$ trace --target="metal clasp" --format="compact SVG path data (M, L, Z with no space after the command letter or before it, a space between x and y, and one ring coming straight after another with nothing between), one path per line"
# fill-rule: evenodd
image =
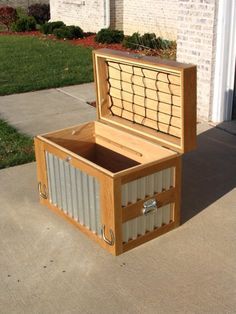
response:
M48 198L48 194L47 193L45 184L42 185L40 181L38 184L38 189L40 197L44 198L42 199L46 199ZM43 192L42 190L43 187Z
M142 211L144 215L146 215L155 211L157 211L157 203L156 199L151 199L147 200L147 201L143 203L143 207Z
M115 242L115 239L113 231L111 229L109 230L110 234L111 240L107 239L105 235L105 225L102 225L102 229L101 231L103 240L108 244L108 245L113 246Z

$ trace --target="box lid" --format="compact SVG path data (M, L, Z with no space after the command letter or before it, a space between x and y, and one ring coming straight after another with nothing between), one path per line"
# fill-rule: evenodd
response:
M150 140L181 153L189 151L196 147L196 66L187 64L180 63L170 60L165 60L155 57L150 57L131 54L128 52L121 52L108 49L102 49L93 51L94 73L96 86L97 100L97 111L98 119L103 122ZM123 139L116 139L120 141Z

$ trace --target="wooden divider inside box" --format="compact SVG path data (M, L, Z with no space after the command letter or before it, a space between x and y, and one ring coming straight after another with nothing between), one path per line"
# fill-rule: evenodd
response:
M164 159L176 155L176 153L170 150L164 148L122 131L98 122L90 122L81 126L77 126L59 131L50 133L43 137L53 143L54 143L67 150L76 154L86 160L98 166L104 171L108 170L111 173L117 173L130 168L140 165L144 165L155 161ZM122 139L122 142L115 140L117 139Z

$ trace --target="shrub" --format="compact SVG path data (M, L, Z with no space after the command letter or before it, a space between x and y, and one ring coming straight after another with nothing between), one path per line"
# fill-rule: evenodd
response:
M126 47L132 49L137 49L141 50L146 49L167 49L171 48L174 44L174 42L169 40L163 39L160 37L155 37L157 36L153 33L146 33L142 36L138 33L134 33L130 36L128 36L124 39L123 44Z
M35 17L28 16L27 17L23 17L19 18L16 22L12 24L12 30L17 32L21 32L30 31L36 30L36 22L34 18Z
M137 32L135 33L134 33L130 36L126 36L123 42L123 46L127 48L134 49L138 49L141 44L141 35Z
M64 26L60 28L54 30L54 35L59 39L64 39L62 38L70 39L83 38L83 30L78 26Z
M17 7L16 9L17 15L17 19L24 17L27 17L28 15L27 10L26 9L21 7Z
M50 22L46 23L41 26L40 31L45 34L52 34L54 30L62 27L66 25L61 21L56 21L54 22Z
M17 14L16 9L13 8L8 6L4 6L6 7L0 7L0 23L6 26L9 31L9 27L10 29L11 24L15 22L17 18Z
M33 16L38 24L42 24L46 22L50 19L50 6L47 4L42 4L38 3L36 4L30 5L28 9L28 14L29 16Z
M152 48L150 49L155 49L156 47L156 35L153 33L146 33L142 36L141 37L141 45L145 47Z
M115 30L114 30L110 28L103 28L105 29L101 29L97 34L95 38L95 42L96 41L100 43L105 43L109 44L114 43L120 43L124 39L124 35L123 31Z

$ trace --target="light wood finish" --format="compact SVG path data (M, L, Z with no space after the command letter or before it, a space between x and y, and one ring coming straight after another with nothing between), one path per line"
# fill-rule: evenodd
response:
M184 69L182 75L186 78L183 80L182 91L184 105L182 109L182 115L184 118L182 121L182 131L183 129L182 141L183 151L186 152L190 151L196 148L197 144L196 139L197 141L196 134L197 117L196 110L196 96L197 98L196 91L197 82L196 71L196 67L191 67L193 68Z
M180 86L180 85L171 84L166 82L159 81L159 76L157 81L148 77L137 76L133 75L132 74L127 76L125 73L122 73L122 81L118 80L117 78L119 74L118 72L114 74L110 68L109 66L109 77L108 81L110 85L119 90L123 90L128 92L131 93L135 92L135 94L142 96L146 95L145 94L145 88L153 92L153 96L155 100L159 92L161 93L165 93L169 94L170 93L176 96L180 96L181 91Z
M40 183L43 189L43 187L45 187L42 192L47 194L48 196L48 185L46 168L45 149L45 145L44 141L37 138L35 138L34 141L35 148L35 152L37 168L37 176L38 184ZM47 205L47 200L39 196L41 205Z
M176 155L176 153L168 149L166 149L143 139L100 122L92 122L79 126L75 126L71 128L45 134L41 136L36 137L44 142L48 152L54 154L63 159L70 157L71 159L70 163L83 168L89 174L96 177L101 177L101 172L114 178L116 174L120 174L128 168L132 168L134 171L158 160L162 160ZM121 144L112 139L122 138L122 144Z
M174 151L182 153L182 149L180 147L181 143L180 139L174 136L157 131L150 128L146 128L144 133L144 126L137 124L134 123L130 121L117 116L108 116L110 117L101 119L102 122L117 128L121 130L125 130L129 133L135 135L137 135L144 139L146 139L160 145L161 146L170 148Z
M103 124L105 123L95 122L95 138L96 143L100 143L108 148L113 149L119 153L124 154L128 157L134 159L143 164L161 159L171 156L175 156L176 153L168 149L164 148L144 139L124 131L117 129L112 126Z
M180 221L181 181L181 153L191 150L196 146L196 67L171 61L163 61L156 58L136 57L130 54L110 51L105 49L93 52L94 71L97 93L97 105L98 122L90 122L35 137L35 143L38 181L48 190L47 173L45 155L45 151L69 162L73 167L77 168L99 180L100 192L101 222L105 227L105 237L111 241L110 230L114 233L114 245L110 245L98 236L67 215L63 211L51 204L49 200L41 198L41 203L47 206L70 222L112 254L118 255L171 230L179 225ZM122 243L122 223L140 216L144 201L154 197L158 200L158 208L166 204L171 204L171 222L126 243ZM171 167L175 167L174 184L170 189L145 198L122 208L121 197L122 185Z
M110 109L114 114L113 109L114 108L117 110L121 110L117 112L118 115L122 116L122 111L135 114L141 116L141 119L145 119L143 118L145 117L154 121L155 122L154 127L155 125L155 130L159 125L159 124L156 120L156 119L163 124L175 126L180 129L180 126L181 122L180 117L176 117L172 115L165 113L160 112L156 110L150 109L143 106L136 105L129 102L125 102L113 99L113 104ZM176 111L176 115L180 113ZM132 116L131 118L128 119L132 119Z
M99 179L105 174L112 175L112 173L103 168L98 166L84 158L79 156L76 154L52 142L39 136L36 138L44 140L45 150L52 154L56 155L57 157L62 159L65 160L69 158L69 163L73 166L77 168L82 169L90 175L95 177Z
M177 156L173 156L165 159L159 160L157 160L151 164L139 168L138 171L133 171L133 169L129 169L125 170L122 174L120 173L118 174L120 175L122 184L124 184L132 181L149 175L168 168L175 167L176 167L178 163L180 158L178 154Z
M134 122L148 127L152 129L161 131L161 132L173 135L179 138L181 135L181 131L180 129L173 126L171 124L173 120L170 116L165 119L165 122L168 124L158 122L152 119L146 118L143 116L136 113L127 111L121 108L120 108L113 106L112 108L111 106L111 111L113 114L123 118Z
M149 112L156 115L161 113L163 114L170 115L170 113L173 117L177 117L180 118L181 114L181 107L172 105L161 102L157 103L157 102L153 100L149 100L147 104L146 102L146 107L147 113ZM129 102L116 98L113 97L113 105L117 107L127 109L125 110L131 111L134 107L134 111L138 113L138 109L139 110L145 110L143 103L142 105L132 104L132 102ZM142 111L142 115L144 115L143 111Z
M114 255L118 255L122 253L123 250L122 245L122 221L121 198L121 186L120 179L113 180L105 175L100 182L101 186L101 197L102 219L102 224L105 225L105 232L106 232L105 236L109 239L111 238L109 230L113 231L115 238L115 244L112 246L106 244L106 249Z
M142 244L155 238L172 230L176 227L176 223L174 222L172 222L159 228L154 229L154 231L148 232L144 235L140 236L137 238L128 242L123 244L123 252L126 252Z
M122 221L123 223L134 218L138 217L143 215L142 211L144 202L150 199L155 199L157 200L158 208L170 203L172 203L175 201L175 197L176 193L175 192L175 188L172 188L167 191L164 191L160 193L157 193L152 196L147 197L143 200L140 200L135 203L122 208Z
M182 162L181 157L177 157L176 160L175 173L174 177L175 181L174 185L175 187L175 194L174 196L175 200L173 212L174 212L174 220L177 227L180 223L180 217L181 199L181 195L182 177Z
M168 103L166 104L177 106L181 106L181 100L179 96L173 96L172 98L170 93L168 93L158 92L150 89L146 89L135 86L133 86L133 91L129 91L129 87L128 89L127 84L128 83L122 84L122 89L119 89L115 88L111 85L109 92L111 97L114 98L122 99L125 101L132 102L138 105L143 106L148 106L149 99L152 101L161 102ZM145 93L147 98L150 98L145 100Z
M137 57L128 53L116 52L105 49L94 51L95 82L97 90L98 118L103 121L127 130L169 147L179 152L185 152L194 149L196 145L196 67L192 65L183 64L171 61L158 60L158 58L148 57ZM150 129L158 130L155 132L149 132ZM151 110L156 111L155 115Z

